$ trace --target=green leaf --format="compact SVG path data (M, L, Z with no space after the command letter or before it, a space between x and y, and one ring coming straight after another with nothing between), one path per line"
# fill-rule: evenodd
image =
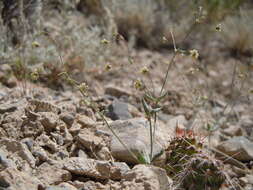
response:
M144 97L145 98L151 101L156 102L158 100L156 98L149 94L145 94Z
M146 150L144 153L140 153L138 156L138 161L143 164L150 164L151 162L150 163L150 158L148 154L147 155Z
M159 153L153 156L152 161L160 157L164 152L164 150L161 150Z
M163 99L168 95L168 91L166 92L162 95L157 98L157 102L159 102Z
M159 108L155 108L151 110L152 115L154 113L160 112L159 111L163 108L161 107L157 107Z
M144 98L142 98L142 102L145 113L148 117L152 115L151 114L152 109L147 103Z

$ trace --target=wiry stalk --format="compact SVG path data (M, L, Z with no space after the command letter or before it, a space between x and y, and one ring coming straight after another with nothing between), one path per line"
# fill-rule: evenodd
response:
M139 160L137 156L133 153L134 152L130 150L126 145L115 132L107 121L104 117L104 115L100 112L98 112L100 116L105 123L106 125L117 139L121 144L131 155L138 163L139 161Z
M151 118L149 118L148 121L149 121L150 135L150 160L152 160L153 156L153 143L154 145L153 140L153 136L152 127L153 129Z
M169 72L173 64L177 54L177 51L175 51L174 50L173 55L171 59L167 68L165 77L164 78L162 86L160 91L160 95L162 95L165 85L167 81ZM189 31L183 39L182 42L184 42L189 36L195 27L196 26L196 22L194 22L194 23L191 27ZM173 42L174 44L174 40L173 38ZM176 47L175 44L174 47Z

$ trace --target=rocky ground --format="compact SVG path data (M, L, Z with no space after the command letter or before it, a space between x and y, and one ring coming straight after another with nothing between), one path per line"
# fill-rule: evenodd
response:
M170 48L146 49L142 47L132 48L131 42L113 41L111 35L105 35L101 40L101 30L96 28L89 31L81 30L81 23L90 22L79 13L75 12L64 16L53 11L45 14L44 25L60 45L57 52L45 38L39 38L30 43L32 50L27 45L26 49L30 54L26 58L29 63L25 71L32 76L36 75L36 81L22 75L23 67L19 67L19 59L1 57L0 62L0 190L105 190L109 189L142 190L169 190L180 189L193 190L212 189L233 190L242 189L253 190L253 150L252 59L247 55L236 56L219 44L219 37L202 44L203 41L194 42L195 36L189 39L199 51L200 55L198 59L185 55L178 54L172 64L164 90L168 94L161 103L161 110L158 115L153 154L157 156L150 165L138 162L119 141L106 124L106 121L129 149L137 155L149 154L150 146L149 124L141 102L145 90L136 88L136 80L141 81L154 95L159 93L164 80L167 68L173 55ZM88 97L83 97L76 86L71 85L58 74L65 71L78 82L85 82L88 87ZM62 66L58 59L59 51L66 65ZM83 103L86 99L92 100L97 109L91 104ZM106 110L103 120L98 111ZM107 25L103 32L109 32Z
M173 176L167 175L164 165L170 161L169 154L164 154L152 165L138 164L112 134L96 112L82 103L82 97L76 89L68 90L52 90L42 84L35 84L27 82L26 87L27 95L22 94L24 86L13 76L5 80L6 73L12 69L8 64L2 64L1 68L0 111L1 115L0 134L0 161L0 185L1 189L19 190L36 189L42 190L71 189L160 189L177 189ZM221 84L217 81L212 83L217 98L208 100L206 108L198 109L198 116L194 117L194 108L187 94L191 92L184 85L185 81L176 79L173 75L179 75L176 67L172 70L167 89L169 93L168 98L164 101L163 110L159 115L154 152L158 153L162 150L171 151L176 148L175 154L180 154L179 149L171 146L171 142L180 144L178 133L178 128L183 130L192 127L196 133L196 137L203 145L202 150L209 150L208 154L217 155L216 158L212 157L204 158L210 161L221 162L217 159L219 153L222 166L220 170L226 172L226 178L221 189L251 189L253 185L251 168L253 157L252 127L253 123L252 114L252 103L242 99L232 107L235 111L221 114L226 104L225 99L227 95L226 91L219 92L219 85L225 85L231 78L224 78ZM97 95L92 98L102 107L108 109L106 118L112 128L133 152L149 152L149 141L148 124L139 102L140 93L133 89L129 79L130 67L126 72L116 73L117 77L113 76L112 71L92 74L87 78L94 77L93 82ZM136 61L154 64L154 60L166 61L170 57L157 53L146 51L136 52ZM203 129L207 122L211 122L218 119L225 121L217 124L218 129L212 132ZM185 57L179 57L177 61L181 63L180 67L186 67L192 59ZM218 78L222 72L226 73L231 71L218 69L218 62L215 69L210 74ZM152 72L154 80L160 82L158 73L165 74L160 71ZM168 65L164 64L156 67L163 70ZM229 67L226 62L220 67ZM196 189L189 185L187 189ZM191 85L196 85L193 79ZM184 78L189 82L191 78ZM105 82L107 78L111 79Z

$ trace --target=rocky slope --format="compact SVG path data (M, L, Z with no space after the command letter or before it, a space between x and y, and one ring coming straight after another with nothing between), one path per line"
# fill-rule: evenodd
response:
M145 92L142 88L136 89L138 82L144 83L148 90L155 94L159 94L173 52L162 49L155 51L132 47L132 38L127 41L116 38L112 32L125 29L120 21L126 23L133 19L122 15L115 20L110 12L101 12L95 8L96 13L104 13L106 22L98 24L96 16L90 13L93 8L81 3L77 7L71 0L61 4L57 1L49 1L47 10L43 10L42 27L50 36L27 37L24 46L14 48L6 42L7 49L1 46L0 67L0 190L105 190L109 189L144 190L165 190L184 189L188 190L217 189L227 190L238 189L245 189L249 190L253 188L253 146L252 65L247 57L234 57L221 47L216 38L203 44L196 42L200 55L199 59L194 59L188 55L177 55L171 67L164 90L167 94L161 103L161 109L158 115L153 152L157 158L150 164L144 164L135 158L118 140L106 124L107 121L109 126L135 155L147 155L150 151L149 124L141 100ZM66 72L77 81L88 86L89 97L83 97L76 86L70 85L59 73ZM142 40L149 38L145 29L150 23L140 24ZM96 109L85 101L91 98ZM102 119L100 114L101 110L106 110ZM138 9L134 10L135 14L141 13ZM89 15L84 16L80 11L83 11ZM147 19L153 15L147 14ZM64 64L58 60L63 59ZM137 1L143 3L149 1ZM1 40L5 42L5 36ZM154 27L153 21L149 20Z

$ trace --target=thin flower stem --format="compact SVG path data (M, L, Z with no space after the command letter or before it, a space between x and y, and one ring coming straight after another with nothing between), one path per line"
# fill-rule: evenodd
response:
M100 112L98 112L100 116L105 123L106 125L117 139L126 150L132 155L134 159L136 159L137 162L139 162L139 160L137 156L130 150L120 138L115 132L107 121L104 117L104 115Z
M154 126L153 135L153 139L155 143L155 137L156 127L157 117L157 113L155 113L154 116L154 123L153 128Z
M150 153L150 160L152 160L153 156L153 136L152 127L153 129L151 118L148 118L150 130L150 150L151 148Z
M160 91L160 95L162 95L165 85L167 81L169 72L174 62L174 60L177 54L177 50L176 52L175 50L171 59L167 68L165 78L164 78L162 86ZM196 22L194 22L194 23L191 27L187 34L186 35L183 39L182 42L184 42L189 36L195 27L196 26ZM174 41L173 43L175 43Z

